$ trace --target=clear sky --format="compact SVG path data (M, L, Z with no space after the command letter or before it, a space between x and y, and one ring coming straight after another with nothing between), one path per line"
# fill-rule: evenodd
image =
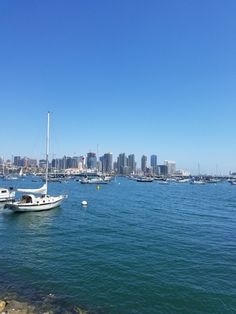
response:
M164 159L175 160L178 168L198 172L198 162L202 171L210 173L226 173L236 170L236 0L230 0L87 0L49 0L0 0L0 76L1 136L0 155L6 158L15 155L42 158L45 153L46 118L48 109L52 112L51 121L51 156L61 157L65 155L83 155L90 151L97 152L97 146L100 154L113 151L114 157L123 152L129 154L134 153L138 162L142 154L150 155L158 154L158 163L163 163Z

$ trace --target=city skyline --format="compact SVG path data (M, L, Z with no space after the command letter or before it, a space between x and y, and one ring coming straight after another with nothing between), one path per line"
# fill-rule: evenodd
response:
M124 154L127 156L134 155L136 164L138 169L142 169L142 157L145 156L147 157L147 167L152 167L151 157L156 155L158 165L164 164L164 162L169 160L173 160L173 158L165 159L167 158L161 159L159 158L159 154L152 153L148 154L142 154L137 156L136 154L132 153L121 152L115 155L111 152L105 152L100 154L102 155L97 155L97 153L92 151L82 154L78 153L57 155L49 152L49 160L58 159L62 159L65 157L71 158L78 157L86 157L87 153L93 153L100 158L104 156L105 154L110 153L112 154L114 159L118 158L120 154ZM174 161L178 166L178 170L183 170L196 175L200 173L204 174L215 175L227 175L231 172L235 172L236 167L231 169L222 170L221 166L216 163L212 163L208 168L204 166L199 162L191 168L187 167L182 162L180 167L178 162ZM16 156L23 158L35 160L39 161L41 159L45 159L45 154L41 154L38 156L34 155L18 154ZM0 158L6 162L7 160L13 162L15 155L8 155L7 157L0 153Z
M234 141L236 108L235 104L236 64L234 53L236 46L236 23L234 14L236 7L235 1L203 1L190 2L186 0L164 2L156 1L127 1L111 2L102 0L98 2L66 1L41 2L37 1L11 2L2 0L0 4L1 74L0 83L1 123L1 155L5 159L15 155L24 155L43 159L45 154L46 116L48 110L52 112L50 156L77 155L86 155L89 151L101 154L111 151L115 157L122 152L135 155L139 163L143 154L149 156L156 153L159 160L175 160L179 169L184 169L197 174L199 165L203 173L220 173L225 174L236 170L236 147Z
M114 156L110 151L99 156L94 152L89 152L85 155L75 156L64 155L60 157L53 155L51 158L49 155L49 160L51 167L60 170L60 169L77 168L80 170L85 169L94 169L101 170L104 172L109 172L116 169L118 173L123 174L123 170L120 170L119 164L126 168L127 166L128 173L135 173L136 171L158 173L162 167L168 167L170 173L175 173L179 175L183 172L183 175L189 174L194 175L211 175L215 176L228 175L236 172L230 170L229 173L222 173L217 164L214 170L206 172L202 170L200 163L198 163L197 168L194 172L189 171L188 169L183 167L181 168L176 165L176 162L172 160L159 160L157 155L152 154L151 156L142 155L140 160L133 154L120 153L118 156ZM5 159L0 156L0 165L5 164L11 164L18 167L41 167L40 164L45 165L46 161L45 156L41 158L32 158L28 156L11 156L11 159Z

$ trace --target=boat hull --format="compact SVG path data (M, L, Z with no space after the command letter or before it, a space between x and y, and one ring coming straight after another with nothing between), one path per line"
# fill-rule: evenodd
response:
M147 183L155 181L152 179L138 179L135 181L140 182L146 182Z
M50 197L51 199L47 202L33 203L26 203L24 204L20 202L14 202L10 204L10 203L5 205L5 208L7 208L15 212L30 212L45 211L53 209L60 206L63 201L63 200L67 197L62 195L60 196L54 197Z

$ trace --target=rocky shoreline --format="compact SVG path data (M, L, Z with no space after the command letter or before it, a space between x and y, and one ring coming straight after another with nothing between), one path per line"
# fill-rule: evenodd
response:
M50 310L52 309L46 310L40 310L38 309L33 305L26 302L22 302L17 300L11 299L6 299L8 298L0 300L0 314L54 314L58 313L58 311ZM68 314L77 314L75 313L82 314L88 314L92 313L88 311L78 307L77 307L72 310L74 311L67 311L63 313Z
M10 300L4 299L6 300L0 300L0 313L3 314L36 314L34 306L30 305L25 302L20 302L16 300Z

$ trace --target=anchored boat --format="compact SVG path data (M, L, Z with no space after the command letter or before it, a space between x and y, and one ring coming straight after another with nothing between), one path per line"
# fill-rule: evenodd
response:
M35 189L17 189L18 192L26 193L22 197L19 201L16 201L10 204L6 204L5 207L10 209L16 212L23 212L42 211L49 210L54 208L60 206L64 199L67 198L67 195L52 196L48 195L48 163L49 141L50 118L50 114L48 111L47 128L46 151L46 163L45 184L41 188Z

